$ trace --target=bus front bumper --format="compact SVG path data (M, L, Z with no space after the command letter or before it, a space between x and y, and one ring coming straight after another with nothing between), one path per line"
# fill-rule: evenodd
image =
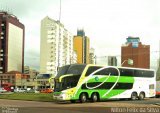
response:
M62 92L57 94L55 94L57 93L53 94L53 99L56 101L64 101L68 98L66 98L66 94Z
M53 95L53 99L57 101L64 101L64 99L62 95L56 96Z

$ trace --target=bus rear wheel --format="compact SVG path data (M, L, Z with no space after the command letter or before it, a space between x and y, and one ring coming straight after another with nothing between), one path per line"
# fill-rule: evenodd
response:
M92 102L97 102L98 101L98 97L97 93L93 93L91 97Z
M145 95L142 91L139 95L138 99L140 100L144 100L145 96Z
M136 100L137 98L137 94L138 93L134 92L131 94L131 100Z
M83 92L80 96L80 101L81 103L85 103L87 100L87 95L84 93Z

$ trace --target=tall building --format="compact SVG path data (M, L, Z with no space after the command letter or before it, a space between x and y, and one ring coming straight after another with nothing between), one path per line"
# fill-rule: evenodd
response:
M148 68L149 70L150 66L150 45L144 45L140 42L140 38L138 37L129 37L128 36L127 41L121 48L121 64L123 64L122 66L129 67L144 68ZM133 61L133 65L129 65L127 61L128 59L132 59Z
M65 29L63 24L62 24L58 21L56 21L48 17L45 17L41 22L41 33L40 50L40 73L55 74L56 74L57 68L58 67L62 67L60 66L66 65L71 63L73 50L73 41L71 33L66 29Z
M96 63L95 60L95 49L94 48L90 48L90 64L95 64Z
M158 66L158 68L156 74L156 80L159 81L160 81L160 52L159 55L158 64L157 62ZM160 49L160 42L159 44L159 51Z
M117 66L117 60L116 56L108 56L108 66Z
M82 64L82 63L87 64L91 63L90 62L89 54L90 42L88 37L84 35L86 34L85 33L84 30L77 30L77 36L74 36L73 43L73 48L77 55L77 63Z
M24 37L25 29L24 25L20 22L19 21L16 16L13 15L6 12L0 12L0 73L3 73L11 71L18 71L23 73L24 65Z
M29 75L30 77L30 79L36 78L36 75L40 74L39 73L37 70L33 69L28 66L24 66L24 73L25 75Z
M156 74L156 80L159 81L160 79L160 58L158 61L158 68Z
M24 66L24 74L29 74L30 68L29 66Z

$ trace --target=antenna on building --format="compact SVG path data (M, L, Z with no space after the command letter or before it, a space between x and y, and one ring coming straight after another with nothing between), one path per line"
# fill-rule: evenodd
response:
M11 8L10 8L6 6L0 6L0 11L3 12L7 13L14 16Z

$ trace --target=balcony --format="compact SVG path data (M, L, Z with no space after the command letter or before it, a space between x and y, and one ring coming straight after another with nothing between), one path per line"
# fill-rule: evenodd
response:
M50 45L50 49L53 51L57 50L56 49L56 44L54 42L54 45Z
M47 62L47 66L55 65L55 62Z
M55 49L51 49L50 53L53 57L54 55L55 57L56 51Z
M54 39L55 41L56 37L55 35L48 35L47 38L50 39Z
M53 31L49 31L47 32L48 34L49 35L55 35L56 33L56 32L52 30Z
M51 45L50 48L51 50L55 51L56 50L56 46Z
M55 67L53 65L52 67L50 66L51 67L47 66L47 71L55 70Z
M50 43L55 44L56 41L54 39L50 39L46 41L48 42L46 43Z

